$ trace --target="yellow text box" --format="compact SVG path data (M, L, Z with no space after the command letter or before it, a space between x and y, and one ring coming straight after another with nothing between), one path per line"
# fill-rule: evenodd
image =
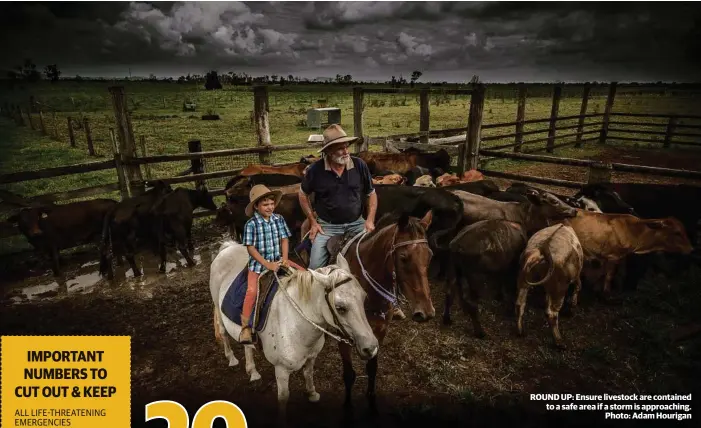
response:
M129 336L1 336L0 363L2 406L0 426L9 428L14 427L44 426L82 428L107 427L131 427L130 389L131 385L131 345Z

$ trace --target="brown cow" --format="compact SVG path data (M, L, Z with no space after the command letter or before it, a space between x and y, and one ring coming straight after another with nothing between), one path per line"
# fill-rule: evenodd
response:
M232 238L237 239L242 232L245 224L249 217L245 215L245 208L249 201L249 194L246 195L232 196L218 208L214 223L220 226L226 226ZM297 237L303 222L306 218L299 203L298 193L299 185L275 189L283 191L283 195L278 205L275 209L275 212L283 217L294 237Z
M611 281L618 265L627 256L633 254L645 254L660 251L675 253L690 254L693 249L684 227L678 219L671 217L656 219L643 219L627 214L607 214L578 210L576 217L565 220L561 222L572 227L577 235L583 248L585 259L601 261L605 266L605 277L603 287L604 294L609 295Z
M485 179L484 175L480 172L474 169L470 169L472 170L465 171L462 176L461 181L462 183L467 182L478 181L483 180Z
M517 280L518 294L516 303L517 325L519 335L523 335L523 317L529 288L542 285L546 294L546 313L556 346L562 349L566 347L563 343L558 324L559 312L563 305L570 284L574 282L575 288L571 302L572 307L577 306L578 296L581 289L581 281L580 277L584 259L582 246L573 228L562 224L558 224L543 229L535 233L529 240L521 256L521 269ZM542 278L532 282L533 276Z
M527 195L528 202L503 202L490 199L486 197L459 190L449 190L458 196L463 204L463 219L466 224L471 224L481 220L497 219L515 222L522 225L529 236L539 230L548 226L550 222L559 221L565 218L577 216L577 211L551 194L532 193Z
M460 183L460 181L456 174L452 173L446 173L436 178L436 185L439 187L443 187L458 184Z
M458 177L455 173L447 173L440 176L436 179L436 183L438 187L442 187L471 182L484 180L485 178L482 173L478 171L473 169L474 170L465 171L462 177Z
M273 174L294 175L299 177L303 177L303 173L308 164L299 162L281 165L250 164L240 171L239 175L244 176L250 176L258 174Z
M407 151L400 153L389 153L364 151L359 153L358 157L365 161L373 175L378 175L382 171L390 171L396 173L404 173L418 166L432 170L438 168L446 170L450 167L450 156L445 149L441 149L434 153L424 153L420 152L415 149L407 149Z
M62 275L59 263L59 250L94 242L99 242L105 216L117 205L117 201L109 199L96 199L94 200L76 202L62 205L51 205L38 207L24 208L16 215L8 219L9 222L17 222L18 228L36 250L47 253L51 259L53 272L57 276Z

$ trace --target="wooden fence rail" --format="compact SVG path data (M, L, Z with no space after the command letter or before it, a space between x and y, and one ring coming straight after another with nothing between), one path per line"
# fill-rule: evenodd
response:
M473 84L471 89L405 88L353 88L353 134L360 138L355 151L368 150L370 144L381 145L387 151L391 145L397 148L413 147L429 151L444 149L457 159L459 173L469 169L479 169L484 175L573 188L579 187L584 183L495 171L478 167L480 161L503 158L587 167L592 171L601 167L597 161L532 154L538 151L546 150L551 153L557 148L572 145L579 148L583 142L598 141L603 144L610 140L662 143L666 147L676 144L697 146L701 143L673 139L701 137L701 133L686 132L701 129L701 125L679 124L682 119L700 120L701 116L645 113L622 113L613 111L617 83L610 84L605 113L586 113L591 85L584 85L579 115L559 116L559 102L564 88L558 84L553 87L550 116L525 120L526 89L524 84L518 87L518 110L514 122L482 124L485 95L485 85ZM258 154L261 163L272 164L270 156L273 152L316 148L324 143L311 143L284 145L272 145L268 109L269 104L267 87L257 86L253 88L257 143L255 147L204 151L197 139L188 143L190 152L164 155L147 155L144 149L138 157L130 118L126 105L123 87L109 87L116 125L113 129L114 159L32 171L24 171L0 175L0 185L114 168L118 182L32 197L27 199L45 202L52 202L94 196L119 190L123 199L141 193L146 186L158 180L171 184L194 182L203 187L205 180L235 176L242 168L206 172L203 159ZM419 132L375 137L363 135L363 103L365 94L413 94L419 101ZM430 129L430 95L470 95L468 120L465 127L442 129ZM701 171L696 171L614 163L607 168L617 171L696 179L701 179ZM40 108L38 127L34 122L31 114L34 103L30 102L30 109L8 104L2 111L20 125L26 125L47 133ZM169 177L152 178L149 168L151 164L189 160L191 164L186 172ZM629 121L625 117L654 118L666 119L665 123L641 123ZM663 136L665 141L616 135L620 133ZM512 138L512 143L481 148L482 142L494 141ZM506 133L482 137L481 130L506 128ZM654 131L630 129L637 126L664 126L665 130ZM84 120L89 153L93 154L88 120ZM546 128L524 131L524 125L548 123ZM522 152L522 147L547 142L546 147ZM523 136L547 133L545 137L524 141ZM453 141L430 143L430 139L444 137ZM212 195L224 194L224 188L209 189ZM204 211L196 213L196 217L211 215L215 212ZM576 136L576 141L555 142ZM597 118L595 122L585 123L586 118ZM570 120L576 120L577 124L561 124ZM513 153L499 150L513 147ZM141 171L142 164L146 170L145 179ZM69 138L72 130L69 117Z
M504 152L493 150L487 150L483 149L482 153L488 156L500 158L537 161L540 162L564 165L589 167L598 164L599 162L591 160L540 155ZM642 173L653 175L694 179L701 179L701 171L697 171L678 169L656 167L617 163L611 163L612 169L616 171Z
M4 184L20 182L38 179L51 178L66 175L91 172L115 168L115 164L114 160L94 162L57 167L48 168L32 171L23 171L4 174L0 175L0 184Z

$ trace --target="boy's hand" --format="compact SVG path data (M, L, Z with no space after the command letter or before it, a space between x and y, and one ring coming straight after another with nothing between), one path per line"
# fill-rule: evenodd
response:
M280 261L280 265L283 267L290 267L288 266L288 262L287 258L282 258Z
M265 261L267 262L263 265L269 270L275 272L280 269L280 262L273 262Z

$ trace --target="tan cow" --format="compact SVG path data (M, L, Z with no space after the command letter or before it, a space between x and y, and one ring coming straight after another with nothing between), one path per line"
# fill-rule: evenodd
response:
M399 174L391 174L380 177L373 177L372 180L373 184L401 185L406 181L406 177Z
M436 185L433 181L431 175L426 174L416 179L414 186L421 187L436 187Z
M603 290L607 296L610 291L610 285L617 266L627 256L633 254L644 254L659 251L675 253L689 254L693 249L683 225L678 219L671 217L659 219L643 219L627 214L605 214L578 210L577 216L561 222L572 227L581 242L586 260L600 260L605 266L605 275Z
M523 319L529 288L543 285L546 295L546 312L549 324L551 328L555 344L558 348L565 349L558 325L559 312L562 307L570 284L574 282L575 288L571 303L573 308L577 305L578 294L581 289L581 282L580 277L584 259L582 246L573 228L562 224L558 224L544 228L537 232L529 239L520 261L521 269L517 280L518 294L516 304L518 333L523 336ZM532 281L534 277L541 280Z

